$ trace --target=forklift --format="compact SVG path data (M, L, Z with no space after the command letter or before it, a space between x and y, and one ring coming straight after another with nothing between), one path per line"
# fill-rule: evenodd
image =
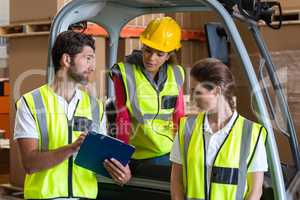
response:
M106 29L109 35L109 44L108 49L109 53L108 66L113 66L117 61L118 43L121 30L129 21L139 16L146 14L155 13L178 12L211 11L220 17L220 24L210 23L205 26L206 34L208 40L216 31L215 37L209 45L209 56L216 57L226 62L226 50L221 51L219 47L224 47L224 34L234 49L239 59L250 88L254 97L258 115L257 119L267 130L268 134L266 147L268 160L269 170L265 175L264 189L262 199L291 200L300 199L300 155L296 132L284 93L269 52L260 32L258 23L262 21L271 28L275 29L279 29L281 25L281 7L279 2L258 0L142 0L73 0L64 6L56 16L51 27L48 58L47 78L49 83L54 75L54 69L51 57L51 52L55 39L59 33L69 29L72 25L83 21L87 21L95 23ZM134 199L153 200L170 199L170 183L169 179L170 169L157 166L150 166L148 171L152 173L133 176L131 181L123 187L118 186L110 179L103 177L98 177L100 188L100 198L105 200ZM287 137L292 155L294 165L288 166L282 163L279 158L277 146L274 134L274 127L269 119L274 119L274 106L271 101L269 92L257 83L264 78L264 71L266 71L272 85L276 99L279 105L281 117L285 120L287 129L281 131L283 135ZM260 72L257 77L248 53L242 40L235 21L238 21L246 25L254 40L260 54L261 59ZM107 92L109 97L113 97L113 87L112 82L108 80ZM275 11L280 14L277 23L272 22ZM218 47L219 51L212 51Z

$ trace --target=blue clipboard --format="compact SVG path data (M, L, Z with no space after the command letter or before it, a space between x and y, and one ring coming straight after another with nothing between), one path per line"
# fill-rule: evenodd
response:
M115 138L94 132L89 132L84 141L81 145L77 155L75 159L75 164L76 164L82 167L90 170L96 173L104 176L111 177L104 167L103 163L105 159L113 158L117 160L125 166L127 165L131 157L135 150L133 146L126 144L119 140Z

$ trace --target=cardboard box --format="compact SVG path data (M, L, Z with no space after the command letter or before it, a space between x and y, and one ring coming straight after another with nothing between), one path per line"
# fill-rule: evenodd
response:
M286 24L279 30L273 30L265 26L260 27L262 35L266 42L272 58L273 63L276 67L278 77L282 85L284 94L286 95L291 115L297 132L300 130L300 117L299 113L300 109L300 87L297 83L300 75L299 69L300 45L297 39L300 31L300 24ZM248 86L249 84L247 80L243 69L240 64L240 62L233 53L230 67L236 79L236 86L237 84L236 92L238 104L238 110L242 115L255 121L258 121L253 114L253 109L254 103L250 95L252 91L250 91ZM273 128L274 129L280 156L282 162L286 162L288 164L293 164L290 148L287 138L283 137L273 119L272 118ZM268 76L266 75L264 79L267 84L267 88L270 93L273 103L276 107L275 108L279 122L282 121L281 116L281 112L277 104L278 104ZM258 74L260 57L257 49L255 53L255 48L251 47L251 52L250 57L252 61L256 74ZM285 123L281 122L280 127L286 130ZM300 141L300 137L298 134L298 141ZM251 43L246 43L246 45L251 45Z
M178 62L185 68L191 68L194 63L199 59L207 57L208 53L206 48L206 44L204 43L202 43L198 40L188 40L186 41L181 41L182 46L177 55L178 58Z
M274 30L266 26L262 26L260 27L261 33L270 51L274 51L295 50L300 50L300 42L298 38L299 38L300 30L300 22L296 23L287 23L282 26L280 30Z
M104 37L95 37L96 53L95 51L96 57L96 69L92 76L90 78L90 82L92 87L92 91L90 91L92 94L98 98L103 101L106 100L107 91L106 90L106 80L109 78L107 69L106 64L106 38Z
M279 1L281 5L283 10L299 10L300 8L300 1L298 0L281 0Z
M0 3L1 12L0 13L0 26L5 26L9 24L9 0L1 0Z
M139 38L129 38L125 39L125 56L128 55L130 55L131 54L133 50L140 50L142 48L142 44L139 42Z
M166 14L161 13L159 14L149 14L140 16L135 18L129 22L128 22L127 26L132 27L146 27L151 20L156 18L160 18L164 16Z
M187 12L169 13L165 14L175 19L182 29L203 29L205 24L209 22L215 22L219 21L217 16L216 13L207 11L203 12Z
M32 21L47 21L52 20L53 16L55 16L58 10L66 3L70 1L71 0L41 0L43 1L37 0L10 0L10 23L18 23Z

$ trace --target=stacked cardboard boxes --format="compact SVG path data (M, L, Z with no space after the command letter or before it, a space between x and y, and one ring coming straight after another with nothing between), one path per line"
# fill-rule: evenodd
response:
M144 15L137 17L129 22L129 23L125 26L130 27L139 28L137 27L145 28L149 22L153 19L162 17L166 14L160 13L156 14L150 14Z
M296 131L300 132L300 118L298 114L300 110L299 104L300 88L295 82L299 75L297 70L299 61L300 51L300 42L296 39L300 32L300 23L296 22L285 22L280 30L274 30L264 25L260 26L260 31L263 38L264 39L272 57L280 81L283 87L294 123L296 127ZM253 120L256 120L255 113L255 105L253 97L253 91L250 91L244 72L235 54L231 54L231 68L235 76L238 77L236 82L237 86L236 92L239 112ZM258 75L261 60L258 52L258 48L252 44L255 44L254 40L245 26L239 24L239 28L242 28L242 38L245 44L257 75ZM287 138L283 137L279 132L279 127L275 124L275 119L271 119L273 124L276 138L278 144L280 157L282 161L293 165L292 158ZM271 83L267 74L264 78L267 85L266 88L270 93L274 105L276 110L276 116L282 129L287 130L286 125L281 118L281 112L278 106L274 91L271 86ZM299 134L298 136L298 142L300 139ZM266 70L264 70L266 75Z
M293 118L296 130L299 134L300 128L300 98L300 87L297 83L299 79L300 44L300 41L297 39L300 33L300 23L288 23L284 24L282 28L278 31L274 31L266 27L261 27L262 33L265 40L271 52L272 57L275 64L279 73L279 78L282 83L287 99L292 117ZM282 158L287 158L287 162L291 163L291 153L287 154L286 151L279 151ZM287 149L287 138L278 140L280 148ZM286 125L281 121L280 126L286 130ZM298 141L300 141L300 136L298 133ZM282 138L282 136L277 135L278 138ZM279 109L277 109L278 113L281 113ZM279 40L276 38L281 38ZM275 128L278 130L278 127ZM273 101L276 102L276 100Z
M10 23L12 24L25 22L38 21L51 21L58 10L71 0L45 0L41 1L37 0L28 0L24 1L20 0L10 0Z
M300 2L297 0L281 0L279 1L281 5L283 10L299 10L300 8Z

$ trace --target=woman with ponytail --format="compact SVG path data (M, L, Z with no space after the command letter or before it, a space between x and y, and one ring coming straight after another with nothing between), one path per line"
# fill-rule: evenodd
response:
M171 185L172 200L197 199L217 200L221 199L226 200L241 200L245 199L250 200L259 200L262 193L262 188L264 173L268 169L266 155L265 144L267 136L266 129L261 125L245 118L236 111L234 97L234 78L228 67L219 60L211 58L207 58L199 61L193 67L190 74L191 79L195 86L193 94L194 99L201 111L197 116L192 116L181 118L179 128L179 132L175 139L173 148L169 158L172 162Z

